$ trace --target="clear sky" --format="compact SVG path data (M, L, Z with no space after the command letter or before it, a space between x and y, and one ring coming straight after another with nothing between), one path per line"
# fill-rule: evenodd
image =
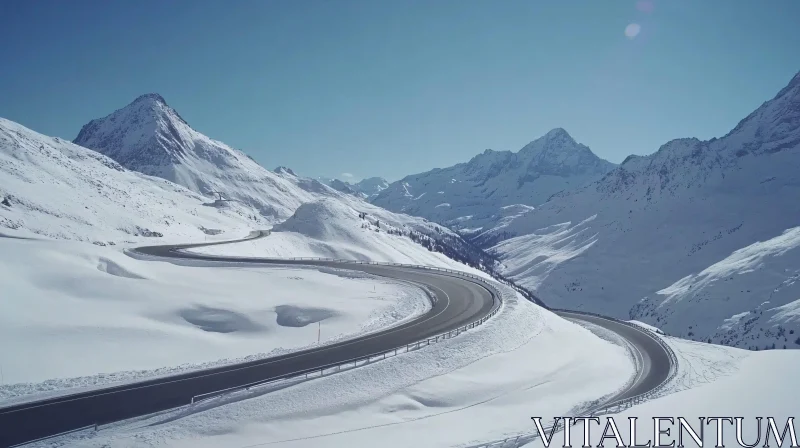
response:
M800 1L699 0L605 1L467 0L265 0L261 1L143 0L0 1L0 115L48 135L73 139L83 124L126 105L141 93L158 92L198 131L246 151L268 169L283 164L304 175L359 178L377 175L391 179L464 161L487 148L515 151L554 127L562 127L601 156L617 163L629 154L648 154L673 137L719 137L776 92L800 69Z

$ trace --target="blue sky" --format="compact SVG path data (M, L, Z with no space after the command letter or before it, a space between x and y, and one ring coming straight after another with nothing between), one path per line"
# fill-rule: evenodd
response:
M689 0L647 1L379 0L149 1L25 1L0 2L0 115L48 135L73 139L84 123L126 105L141 93L158 92L197 130L246 151L268 169L283 164L309 176L383 176L391 179L464 161L487 148L515 151L554 127L562 127L601 156L617 163L629 154L648 154L673 137L719 137L776 92L800 69L800 1ZM637 36L625 36L630 24L640 27Z

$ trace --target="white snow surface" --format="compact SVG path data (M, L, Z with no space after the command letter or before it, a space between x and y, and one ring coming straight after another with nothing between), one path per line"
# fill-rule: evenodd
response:
M660 329L651 325L635 320L629 320L628 322L639 326L656 333L663 334L663 331Z
M260 224L249 209L234 203L217 204L171 182L126 170L108 157L58 138L44 136L13 122L0 118L0 204L0 230L1 234L80 240L104 244L118 244L127 241L162 241L158 234L171 241L203 240L209 237L233 238L247 234L249 229Z
M353 184L353 188L368 198L372 198L387 188L388 188L389 184L386 180L380 177L370 177L372 178L367 178Z
M420 224L419 219L389 212L375 206L359 201L348 204L338 200L325 199L301 205L293 216L284 222L274 226L269 237L238 243L203 247L191 250L200 253L222 255L277 258L292 257L319 257L352 260L390 262L443 267L476 273L480 272L447 257L441 253L427 250L408 236L408 232L418 229L428 232L430 227L439 228L442 235L452 234L449 230L428 224Z
M430 299L422 289L410 284L347 271L202 263L196 266L184 266L162 261L144 261L128 257L118 249L68 241L41 241L0 238L0 283L4 294L0 306L0 366L4 378L0 388L0 403L37 398L47 394L129 381L281 354L317 344L318 331L324 343L384 328L422 314L430 308Z
M698 273L687 276L638 303L633 310L638 315L645 316L676 332L690 331L695 338L753 349L776 348L800 348L800 226L784 231L781 235L763 242L757 242L736 251L727 257Z
M239 202L253 209L255 213L270 223L277 223L287 218L303 203L326 197L339 197L345 194L315 180L297 176L289 169L282 167L274 172L262 167L243 152L206 136L190 127L174 109L158 94L141 95L129 105L103 118L93 120L83 127L74 142L106 155L128 169L163 178L210 198L216 197Z
M477 236L477 243L487 246L501 258L504 274L535 291L548 305L597 312L624 319L635 319L663 329L665 333L742 347L800 348L794 341L799 335L797 282L797 230L800 218L800 73L783 90L742 121L725 137L705 141L686 139L672 140L650 156L632 156L597 182L576 190L559 193L536 209L509 219Z
M492 226L506 214L501 208L508 205L535 206L546 201L551 195L566 189L573 189L598 179L612 169L615 165L598 157L587 147L576 142L564 129L556 128L525 146L518 152L488 150L476 156L468 162L409 176L391 184L372 198L371 202L390 210L424 217L459 229ZM452 205L444 208L443 203Z
M425 447L456 446L530 428L529 415L562 413L618 391L635 373L626 349L596 337L588 330L566 321L501 287L505 298L503 311L475 330L438 344L352 370L279 389L257 390L200 405L104 428L95 434L77 434L65 440L66 445L77 447L169 446L174 447L244 447L276 445L291 447L331 447L354 446L406 447L410 445ZM587 362L595 367L586 370Z
M764 445L764 433L766 429L766 417L774 417L778 426L778 431L782 431L788 417L797 417L797 404L800 400L800 390L796 386L796 373L800 371L800 351L774 351L754 352L673 338L666 338L679 358L680 371L670 394L638 405L618 414L609 415L616 420L624 442L630 440L628 417L638 417L637 441L644 443L653 436L653 417L684 417L697 432L700 427L698 417L732 416L743 417L743 440L747 443L752 443L758 438L756 417L763 417L760 446ZM725 422L723 436L726 446L738 445L733 425ZM704 446L714 446L716 439L715 424L705 426ZM663 423L662 428L670 428L671 436L662 436L662 442L668 444L673 440L677 440L677 424ZM581 446L583 437L582 423L571 435L572 446ZM596 447L603 429L591 424L591 444ZM790 447L788 435L781 446L771 436L769 446ZM684 432L684 442L687 447L697 447L696 443ZM564 437L562 432L555 437L554 445L562 446ZM524 446L539 448L543 446L541 440L536 440ZM606 440L605 447L615 446L613 440ZM601 417L601 423L605 426L605 420Z

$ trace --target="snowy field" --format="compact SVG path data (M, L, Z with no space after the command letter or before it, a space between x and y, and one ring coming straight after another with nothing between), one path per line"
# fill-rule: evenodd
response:
M504 311L485 324L456 338L364 367L270 392L255 390L246 395L103 428L96 434L77 434L65 442L68 446L117 448L134 446L217 447L283 446L290 447L406 447L410 445L424 447L457 446L530 428L530 415L563 413L621 389L633 375L633 365L625 349L595 336L590 332L530 303L505 289ZM595 368L585 369L590 362Z
M3 299L0 303L0 367L2 375L0 402L18 401L68 388L81 388L274 355L316 344L319 329L323 343L363 332L374 331L421 314L430 308L429 298L420 287L347 271L251 266L203 267L181 266L166 262L136 260L116 249L75 242L37 241L0 238L0 277Z

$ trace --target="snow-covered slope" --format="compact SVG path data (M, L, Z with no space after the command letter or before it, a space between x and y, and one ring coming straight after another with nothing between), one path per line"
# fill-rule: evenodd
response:
M800 227L795 227L776 237L763 242L757 242L734 252L729 256L698 273L687 276L641 301L632 308L631 315L644 317L685 337L755 349L800 348ZM732 315L731 311L742 311Z
M333 191L316 181L295 176L290 170L268 171L245 154L223 143L209 138L193 129L157 94L147 94L140 97L127 106L101 119L92 120L82 128L74 143L97 151L113 159L126 168L169 180L208 197L220 195L224 198L239 201L253 208L271 222L278 222L290 216L301 203L315 200L321 195L329 194Z
M626 444L633 445L628 418L638 418L636 441L643 445L649 440L653 441L653 418L668 416L674 418L683 417L704 442L702 446L709 447L717 445L738 446L737 437L741 436L742 443L764 446L796 447L792 439L797 437L797 404L800 399L800 390L796 386L796 372L800 371L800 352L767 352L755 353L737 349L668 338L679 359L679 372L675 386L676 392L633 407L621 413L611 415L617 423L620 435ZM685 444L689 448L697 448L697 444L685 429L680 431L677 420L663 422L660 428L670 432L660 438L662 446ZM710 416L737 416L743 418L741 435L737 435L734 423L721 422L722 438L718 443L716 425L707 419L705 426L699 418L710 419ZM615 446L608 439L600 440L607 417L601 417L599 425L593 423L590 434L590 446ZM774 433L767 432L768 417L774 418L780 436L788 419L792 418L794 431L785 433L782 444L777 442ZM572 446L583 446L583 430L579 429L570 433ZM541 439L523 445L527 448L542 448ZM554 445L564 446L564 433L555 436Z
M668 333L740 346L800 348L788 336L800 332L795 300L800 299L793 287L797 272L795 264L796 230L800 221L800 73L783 90L742 121L726 136L708 141L687 138L671 141L649 156L629 158L597 182L574 191L560 193L536 209L508 221L480 235L475 241L493 248L505 265L505 273L533 289L550 305L589 310L657 325Z
M19 235L37 234L45 237L89 241L99 244L119 243L123 241L161 240L160 236L173 240L202 240L211 234L231 238L245 235L249 228L260 226L260 221L249 208L233 203L211 201L170 182L126 170L108 157L58 138L44 136L13 122L0 118L0 233Z
M354 198L349 201L328 198L301 205L292 217L284 222L274 226L270 235L266 238L246 242L201 248L196 250L206 253L240 256L261 256L280 257L303 256L405 263L447 267L460 270L465 268L455 260L474 266L494 267L495 262L481 251L470 245L449 229L410 216L392 213Z
M491 225L502 216L500 207L518 204L534 206L546 201L550 196L564 189L572 189L598 179L616 166L597 157L589 148L574 141L565 130L557 128L525 146L518 152L487 150L466 163L409 176L391 184L370 201L390 210L424 217L468 232Z

